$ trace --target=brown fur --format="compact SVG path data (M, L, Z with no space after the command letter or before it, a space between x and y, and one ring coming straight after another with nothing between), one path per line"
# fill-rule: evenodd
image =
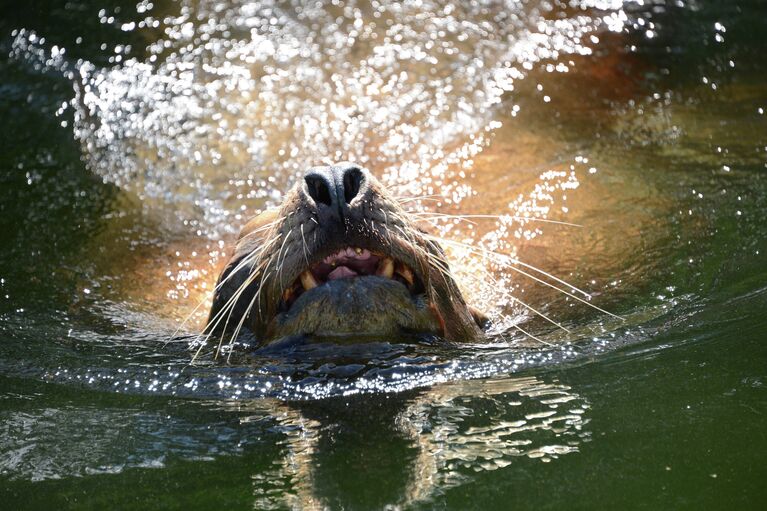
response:
M341 219L327 218L310 196L303 181L291 189L280 207L263 213L246 224L239 237L233 255L219 278L207 327L207 331L221 330L238 331L241 325L247 326L263 344L288 335L302 334L317 335L349 334L392 335L399 331L436 334L452 341L471 341L480 337L484 317L468 307L449 270L443 249L422 231L397 202L373 176L362 169L363 181L358 194L349 203ZM355 298L345 307L342 301L350 299L331 294L305 308L297 302L288 312L279 310L282 294L309 265L321 260L342 247L359 247L405 262L423 283L423 296L408 297L404 286L398 284L404 292L371 277L344 279L358 283L333 284L347 295L354 293Z

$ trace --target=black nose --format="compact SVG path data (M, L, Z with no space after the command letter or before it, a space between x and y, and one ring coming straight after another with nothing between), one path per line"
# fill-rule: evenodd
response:
M315 167L308 170L305 175L306 192L315 203L320 212L325 212L343 219L348 206L359 193L365 181L365 171L356 165L345 164L331 166Z

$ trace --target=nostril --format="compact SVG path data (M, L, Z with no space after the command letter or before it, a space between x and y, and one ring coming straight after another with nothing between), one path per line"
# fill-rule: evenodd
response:
M344 172L343 179L344 198L347 204L351 202L358 194L363 180L363 173L359 168L353 167L348 169Z
M308 193L313 200L318 204L323 204L330 206L332 203L329 186L325 178L316 174L310 174L305 177L306 184Z

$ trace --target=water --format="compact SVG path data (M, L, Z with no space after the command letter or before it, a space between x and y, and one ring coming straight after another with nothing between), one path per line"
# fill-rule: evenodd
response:
M0 109L6 130L0 146L0 340L0 487L9 508L183 507L192 508L570 508L761 508L765 475L767 248L767 97L763 34L767 12L761 2L510 2L506 4L281 4L117 1L49 7L44 1L14 6L0 22ZM495 327L485 343L471 345L397 339L363 344L314 343L291 351L254 352L239 344L228 358L215 358L211 340L193 364L189 343L206 313L206 298L238 226L253 213L275 204L307 165L346 159L363 162L445 239L455 272L474 302L492 315Z

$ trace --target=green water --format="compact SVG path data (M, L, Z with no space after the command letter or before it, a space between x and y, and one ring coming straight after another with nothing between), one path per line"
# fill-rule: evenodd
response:
M568 7L528 2L449 9L429 4L408 4L376 16L368 3L357 11L286 3L273 8L236 2L77 3L32 2L6 7L0 26L0 320L0 491L3 509L384 509L762 509L767 498L767 223L767 43L767 10L763 2L570 3ZM478 346L392 340L365 345L310 345L285 354L249 355L246 347L228 363L205 353L195 366L185 340L166 343L193 305L195 290L167 280L185 269L214 269L189 254L217 247L251 211L273 203L311 158L361 159L400 194L427 195L423 182L439 182L453 194L465 182L478 192L443 211L480 214L505 208L547 169L577 172L578 189L557 188L550 217L584 227L549 226L531 241L507 237L523 257L591 292L593 303L624 318L620 321L539 285L512 289L570 333L515 307L499 289L479 299L498 305L493 317L510 319L545 343L534 342L509 326ZM349 65L395 43L423 46L424 27L451 14L472 21L444 39L459 50L431 63L412 57ZM375 117L372 88L356 89L349 76L384 83L405 69L411 80L390 91L385 117ZM492 66L508 62L524 72L494 100ZM588 39L591 29L599 37L588 54L569 53L562 41ZM402 40L379 41L364 30L374 22L402 33ZM342 106L353 96L357 111L332 117L325 108L332 97ZM529 35L554 19L570 23L549 31L550 47ZM227 66L249 57L249 87ZM420 144L397 145L387 134L415 132ZM216 18L205 39L184 35L187 22L196 30ZM332 34L360 33L348 54ZM174 67L185 61L208 66L187 76ZM628 19L612 34L598 19ZM558 49L558 55L527 53L527 47ZM545 70L550 63L568 65L568 74ZM499 282L520 284L498 268ZM487 133L488 139L472 150L477 133ZM268 94L266 77L283 87ZM336 83L325 97L324 81ZM67 50L56 60L53 46Z

